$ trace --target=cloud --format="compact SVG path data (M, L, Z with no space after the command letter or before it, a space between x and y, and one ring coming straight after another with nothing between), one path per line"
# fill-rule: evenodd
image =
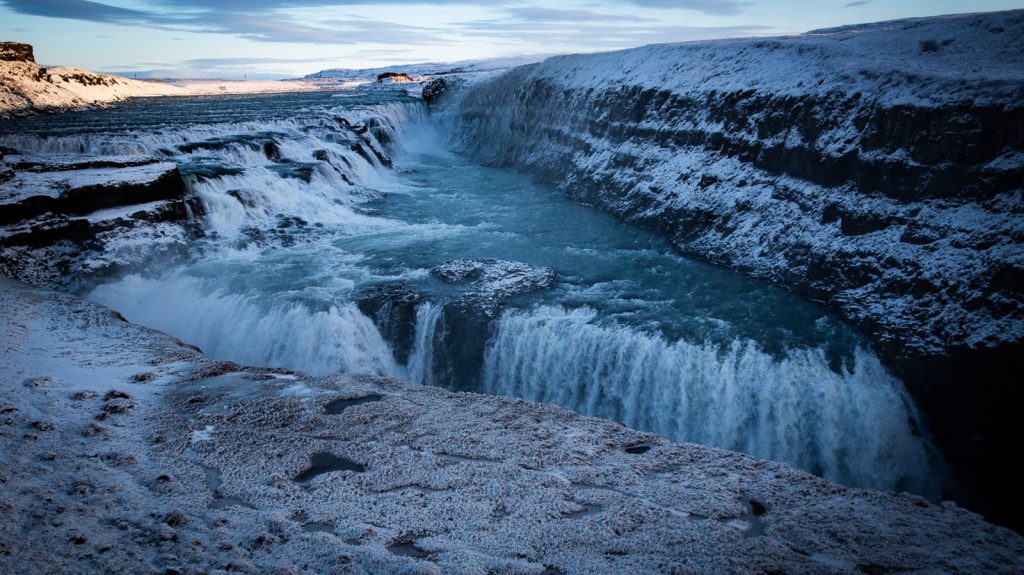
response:
M711 15L734 15L740 13L750 2L736 0L627 0L633 4L644 7L666 9L686 9L700 12Z
M843 7L848 8L864 6L870 3L871 0L858 0L849 2Z
M240 79L244 77L251 79L275 79L295 75L289 72L292 64L302 64L319 63L327 66L333 59L329 57L299 58L228 57L230 58L209 58L191 59L178 62L142 62L115 70L108 70L108 72L130 77L149 78L207 78Z
M143 26L169 30L229 35L260 42L277 43L350 45L360 43L409 46L450 45L463 39L492 37L497 41L531 40L566 47L572 50L631 46L637 44L760 33L763 29L753 26L706 28L664 25L661 21L632 14L610 14L591 10L546 8L528 4L522 0L262 0L150 0L140 8L125 8L91 0L0 0L0 4L21 14L124 25ZM358 18L303 21L287 9L335 6L371 5L475 5L501 10L503 18L452 23L444 26L422 27ZM634 5L657 9L687 9L713 14L732 14L747 4L738 0L626 0Z
M599 13L587 10L577 10L555 9L528 6L507 8L503 11L514 19L535 22L571 22L575 23L584 22L651 22L651 18L644 18L633 15L620 15Z
M202 9L242 12L310 7L328 7L374 5L472 5L487 7L511 6L521 4L519 0L250 0L153 0L161 5ZM624 3L645 7L660 9L687 9L715 15L729 15L739 13L749 2L741 0L624 0Z
M392 43L432 40L439 41L433 30L417 30L413 27L367 20L332 21L318 25L299 22L287 15L274 12L262 13L226 10L160 12L122 8L88 0L0 0L2 4L17 12L30 15L114 24L147 26L157 28L206 33L227 34L256 41L271 42L326 44L351 44L359 42ZM299 5L301 0L276 4ZM229 2L224 3L230 8L243 4ZM271 3L257 1L251 4L258 6Z
M555 50L578 50L581 45L591 49L607 49L631 47L645 44L764 34L769 28L753 25L702 27L666 24L659 20L631 15L608 14L585 10L567 10L517 6L505 8L501 18L460 22L451 24L463 37L488 39L513 45L517 43L532 42L543 44ZM673 5L690 4L690 2L660 2Z

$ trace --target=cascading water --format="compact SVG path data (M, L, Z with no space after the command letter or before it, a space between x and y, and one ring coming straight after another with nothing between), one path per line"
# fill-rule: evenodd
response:
M596 325L597 311L586 308L572 310L547 306L528 312L508 312L500 320L486 357L482 386L485 392L560 404L585 414L622 421L629 426L684 440L731 449L790 463L824 476L856 485L885 485L916 491L932 489L934 480L926 473L931 455L919 439L909 401L897 380L888 374L875 356L861 347L855 350L852 365L835 372L821 349L791 350L781 357L770 356L753 341L736 339L723 345L672 341L627 327Z
M920 431L917 416L899 381L886 372L858 335L819 306L737 274L677 256L664 239L564 199L559 193L511 172L486 168L446 151L418 102L382 91L342 98L320 93L254 98L139 100L114 110L64 117L59 125L44 118L27 120L19 134L0 135L0 144L39 153L157 154L176 162L205 209L202 237L194 241L190 262L140 270L100 283L88 295L138 322L171 333L214 356L249 364L283 366L318 374L345 371L392 375L409 381L554 402L585 414L616 419L636 428L783 461L851 485L906 489L935 496L941 484L940 464ZM558 275L555 286L501 300L504 310L479 307L488 285L442 282L428 270L455 258L493 258L542 266Z

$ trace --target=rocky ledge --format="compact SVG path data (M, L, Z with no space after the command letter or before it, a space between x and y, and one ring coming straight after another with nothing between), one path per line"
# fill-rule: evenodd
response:
M0 278L0 294L8 311L0 317L0 508L7 519L0 524L0 570L9 573L179 573L268 572L547 573L716 572L858 573L905 572L1015 573L1024 570L1024 539L952 504L934 505L916 496L844 488L781 464L690 444L678 444L607 421L583 417L554 406L406 385L386 379L346 376L315 378L296 373L216 362L171 337L128 323L111 310L65 295Z
M524 170L560 185L568 195L637 223L663 231L682 252L762 278L828 304L872 335L888 363L903 378L928 417L929 426L961 478L988 514L1019 525L1024 499L1006 467L1005 454L1019 446L1018 407L1024 399L1016 376L1024 337L1024 10L889 22L813 32L801 36L659 45L613 53L556 57L477 84L448 101L462 148L488 162Z
M31 155L5 149L0 159L0 274L38 284L57 285L92 274L113 271L131 263L140 264L157 255L183 250L189 231L188 218L201 212L201 204L187 199L185 185L175 164L149 157L123 156L84 156L68 154Z

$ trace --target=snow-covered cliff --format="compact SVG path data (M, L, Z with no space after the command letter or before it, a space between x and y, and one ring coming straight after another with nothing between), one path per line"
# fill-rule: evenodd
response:
M26 44L6 42L0 44L0 118L42 111L55 111L85 108L95 104L111 102L137 96L177 95L182 92L180 88L166 84L142 82L116 76L94 73L67 67L44 67L35 62L32 47Z
M189 80L161 81L141 81L108 74L99 74L70 67L45 67L35 62L32 45L13 42L0 42L0 119L33 114L88 109L136 97L266 93L314 90L317 86L295 82L273 81Z
M929 414L934 431L965 475L989 473L987 481L999 483L998 454L1019 434L1011 424L1021 391L999 370L1011 365L1024 339L1024 199L1024 11L909 20L818 31L792 37L658 45L613 53L557 57L478 83L451 101L457 145L490 163L515 167L559 184L568 195L669 235L682 251L788 287L829 304L876 337Z

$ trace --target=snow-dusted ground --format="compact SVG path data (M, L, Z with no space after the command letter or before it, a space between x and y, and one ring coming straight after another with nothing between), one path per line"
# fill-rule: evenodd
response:
M163 84L180 89L180 94L168 94L171 95L217 95L292 92L314 90L319 88L302 82L277 80L213 80L184 79L180 80L152 80L145 83L158 84Z
M181 95L186 92L175 86L134 80L110 75L97 74L73 68L63 67L45 68L33 62L0 61L0 118L40 111L54 111L80 109L133 97Z
M516 57L447 63L426 63L367 69L328 69L294 80L210 80L188 79L138 80L107 74L99 74L68 67L44 67L32 61L0 61L0 118L42 112L86 109L135 97L217 95L292 92L325 89L349 89L375 83L378 75L384 72L406 73L414 78L409 90L418 91L424 82L438 76L453 76L482 79L518 66L539 61L541 56ZM383 87L394 89L386 82Z
M2 279L0 293L6 309L0 320L0 510L0 570L6 573L294 572L523 573L774 572L803 573L913 572L1012 573L1024 570L1024 539L953 505L936 506L914 496L844 488L782 465L710 448L672 442L551 406L401 384L387 379L346 376L322 378L215 362L168 336L126 322L111 310L76 298Z

